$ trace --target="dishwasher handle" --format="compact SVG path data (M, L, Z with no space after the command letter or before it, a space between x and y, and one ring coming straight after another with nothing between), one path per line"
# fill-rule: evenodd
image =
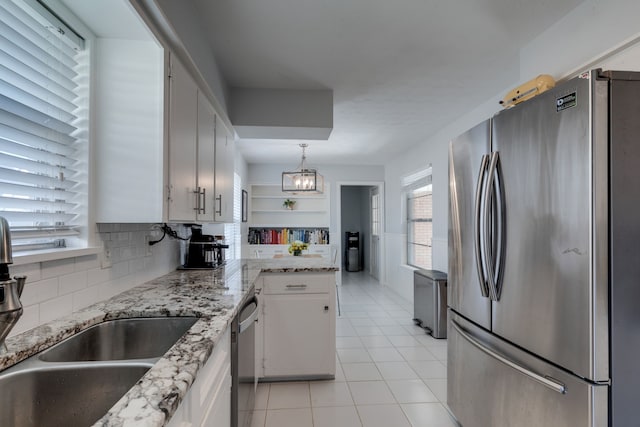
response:
M255 305L255 307L250 315L245 319L239 322L239 332L240 334L250 328L257 319L258 315L258 298L254 295L250 300L245 303L239 313L239 318L245 310L251 305Z

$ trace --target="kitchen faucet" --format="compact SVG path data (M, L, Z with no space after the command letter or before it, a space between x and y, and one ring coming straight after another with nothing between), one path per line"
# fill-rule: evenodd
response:
M0 217L0 352L6 352L7 348L4 342L6 337L22 315L23 311L22 305L19 299L22 293L26 280L26 276L17 276L12 279L9 274L8 265L13 263L10 232L8 224L5 218Z

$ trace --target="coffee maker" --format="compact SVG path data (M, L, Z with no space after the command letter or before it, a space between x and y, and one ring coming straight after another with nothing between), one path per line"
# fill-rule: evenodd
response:
M189 240L186 257L185 268L214 268L217 264L215 258L215 247L214 249L215 240L213 236L202 234L202 226L198 224L191 224L191 236Z
M191 230L191 236L187 248L186 261L184 267L186 269L212 269L224 264L224 254L223 249L230 247L227 245L216 242L216 237L225 237L223 236L202 235L202 226L198 224L190 224Z

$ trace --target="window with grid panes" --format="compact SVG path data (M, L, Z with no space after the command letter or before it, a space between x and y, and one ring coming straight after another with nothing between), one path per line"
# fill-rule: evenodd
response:
M0 215L6 218L10 226L14 251L43 249L80 245L75 239L82 221L86 221L86 168L87 137L86 126L88 115L88 54L84 47L84 40L37 0L0 0Z
M432 239L433 235L432 220L432 214L433 210L432 201L431 166L407 177L403 181L403 188L406 195L407 229L407 264L418 268L427 269L432 269Z

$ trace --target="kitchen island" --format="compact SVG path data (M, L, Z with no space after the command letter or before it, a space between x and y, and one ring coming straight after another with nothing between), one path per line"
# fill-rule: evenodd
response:
M0 355L0 369L5 369L95 324L114 319L141 317L195 316L201 318L157 362L95 425L100 426L161 426L166 424L176 411L198 375L248 296L261 272L281 273L294 272L334 272L338 269L326 259L300 259L294 257L275 260L250 260L228 261L226 266L217 270L178 270L135 287L114 297L86 308L69 316L51 322L5 340L9 351Z

